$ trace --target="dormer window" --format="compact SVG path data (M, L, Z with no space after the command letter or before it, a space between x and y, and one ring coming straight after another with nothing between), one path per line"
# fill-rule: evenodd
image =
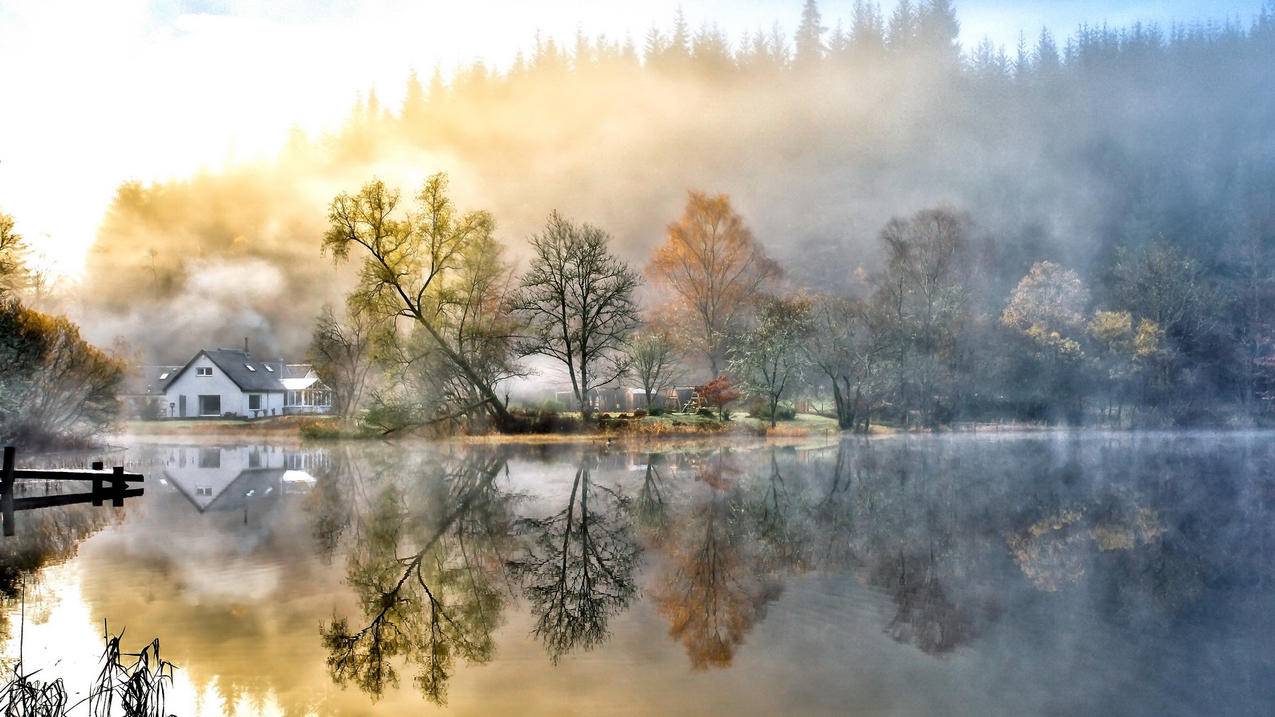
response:
M251 372L255 372L256 370L253 366L247 363L243 364L246 369Z
M196 375L203 377L208 377L212 376L212 367L196 367Z

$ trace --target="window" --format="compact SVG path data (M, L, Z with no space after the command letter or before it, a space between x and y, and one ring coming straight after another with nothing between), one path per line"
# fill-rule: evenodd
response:
M212 376L212 367L196 367L196 375L206 377Z
M249 410L260 410L262 406L262 394L250 394L248 398L249 400Z
M165 380L169 377L169 372L165 371L159 376L159 380Z
M243 364L246 369L251 372L255 372L256 370L253 366L247 363Z
M263 457L261 453L257 451L251 451L248 456L248 468L260 468L263 464Z
M269 372L273 373L274 371L273 367L271 365L267 364L263 366L265 368L267 372Z
M219 395L201 395L198 397L199 407L199 415L204 416L218 416L221 412Z
M212 491L210 487L204 486L197 486L195 492L197 496L203 496L208 497L212 496Z
M221 464L220 458L221 454L220 449L212 448L199 450L198 468L220 468Z

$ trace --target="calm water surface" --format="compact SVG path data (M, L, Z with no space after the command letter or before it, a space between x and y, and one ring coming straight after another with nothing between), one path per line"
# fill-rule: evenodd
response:
M167 708L178 715L513 714L1144 715L1275 714L1275 437L1271 434L1068 434L893 437L806 449L748 446L664 451L327 444L306 448L226 443L126 445L126 464L147 475L146 494L118 509L78 506L20 513L17 536L3 542L3 654L66 679L73 700L91 680L105 622L135 649L155 635L178 670Z

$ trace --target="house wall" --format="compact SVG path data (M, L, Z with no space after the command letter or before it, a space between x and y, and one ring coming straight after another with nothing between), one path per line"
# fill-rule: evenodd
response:
M164 410L169 417L180 417L180 396L186 396L186 418L201 418L199 411L199 395L220 395L220 415L231 413L249 418L255 414L249 410L249 397L206 356L201 355L166 389ZM283 415L283 391L271 392L261 392L264 415ZM198 376L199 367L211 367L212 376Z

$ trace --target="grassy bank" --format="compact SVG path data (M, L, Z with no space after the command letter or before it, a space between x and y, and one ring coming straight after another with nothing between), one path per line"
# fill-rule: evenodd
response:
M767 421L738 413L728 421L697 414L666 414L658 416L638 416L616 413L599 414L593 424L583 426L579 414L565 412L555 416L555 423L561 429L508 435L498 434L453 437L466 442L523 443L587 442L605 440L729 436L809 438L836 435L836 420L811 414L799 414L793 419L780 421L773 430ZM207 436L245 438L267 440L331 440L381 437L379 433L353 429L332 417L288 416L249 420L241 419L130 421L121 427L123 433L134 436L155 437Z

